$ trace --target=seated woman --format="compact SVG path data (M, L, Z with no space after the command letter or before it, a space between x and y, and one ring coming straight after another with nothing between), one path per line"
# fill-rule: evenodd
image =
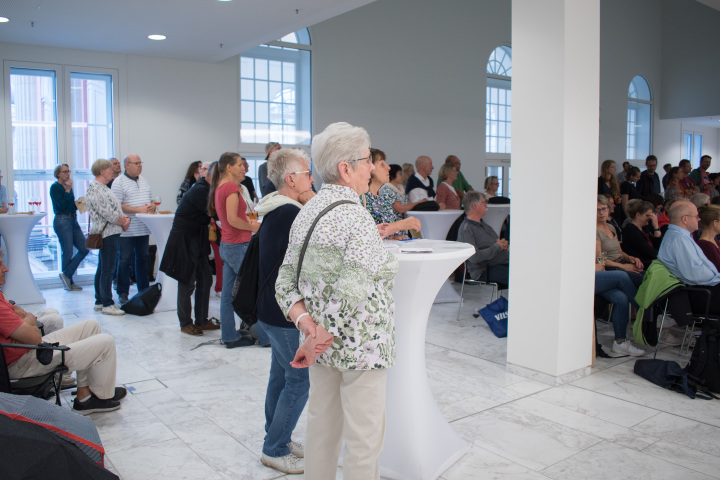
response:
M379 190L379 194L384 202L391 205L396 217L396 222L405 218L405 213L411 210L419 203L426 201L426 199L422 199L417 202L409 203L403 186L402 188L403 173L402 168L398 165L394 164L390 166L389 177L389 181L382 186Z
M642 200L642 197L635 187L636 182L640 179L640 171L637 167L631 166L628 170L626 180L620 186L621 200L624 214L627 218L631 218L628 214L627 204L631 200L637 199Z
M438 178L439 184L436 191L436 200L440 205L445 205L445 209L456 210L460 210L460 199L452 184L455 180L457 178L458 172L454 165L445 163L439 170Z
M653 207L651 203L641 200L629 200L627 209L630 221L625 226L622 246L624 251L629 255L636 257L640 259L645 269L647 269L651 262L656 259L662 236L658 226L658 222L657 218L653 212Z
M484 190L485 195L489 198L497 196L497 192L499 187L499 180L497 176L490 176L485 179L484 185L485 191Z
M643 356L645 351L634 346L627 338L627 328L629 321L629 305L631 304L637 308L637 304L634 299L637 292L637 289L623 272L617 271L605 271L605 266L601 263L595 263L595 294L602 297L613 305L611 320L613 326L615 338L611 349L614 354L624 356Z
M635 285L638 286L642 283L643 275L643 267L642 262L638 258L628 255L622 251L615 229L606 222L609 215L609 201L604 195L599 195L597 202L596 239L596 249L598 252L598 256L606 256L605 266L609 269L620 270L625 271Z
M714 205L710 205L699 208L699 226L702 231L701 235L697 242L707 258L714 264L716 268L720 270L720 243L716 240L716 236L720 234L720 206Z
M414 165L410 163L404 163L402 166L402 180L401 184L403 188L403 192L404 190L408 180L411 176L415 174L415 172Z
M612 196L608 194L603 195L608 201L609 213L607 223L611 225L615 230L618 237L618 241L622 243L623 237L623 231L620 225L616 220L614 216L615 209L621 207L616 207Z
M370 149L372 160L374 167L370 175L369 190L365 193L361 195L361 202L370 213L373 219L377 225L387 224L387 227L382 236L387 236L393 239L409 238L407 230L411 229L420 231L420 221L414 217L410 217L398 221L395 213L391 204L379 195L380 188L389 181L389 174L390 168L385 161L385 154L381 150L375 149Z
M679 167L672 167L668 173L669 180L666 188L664 194L665 202L676 199L678 196L682 196L682 193L680 189L679 182L682 176L681 171Z

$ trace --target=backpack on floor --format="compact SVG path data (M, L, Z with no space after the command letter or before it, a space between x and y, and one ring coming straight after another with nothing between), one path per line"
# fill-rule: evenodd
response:
M634 368L634 372L640 376L653 383L664 388L684 394L693 399L698 398L708 400L716 398L703 387L697 378L693 378L688 372L681 368L677 362L658 359L640 359L635 362Z
M160 283L156 283L151 285L131 298L119 308L129 314L140 316L144 316L152 314L160 299L162 287Z
M697 378L708 390L720 394L720 324L716 321L707 320L703 323L701 336L697 339L689 362L685 369L689 374Z

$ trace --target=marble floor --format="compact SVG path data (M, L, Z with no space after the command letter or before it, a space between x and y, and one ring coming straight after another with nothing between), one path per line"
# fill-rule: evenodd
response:
M457 322L457 304L435 305L428 324L426 350L428 373L436 400L453 428L472 445L470 451L441 475L444 480L504 478L515 479L573 479L588 478L701 479L720 478L720 401L693 400L655 386L632 373L633 358L599 359L591 375L562 386L553 387L505 372L506 340L495 338L483 322L470 316L474 308L487 302L490 288L471 287ZM144 316L109 317L93 311L93 288L87 285L82 292L66 292L61 289L42 290L48 305L59 309L67 325L89 318L97 318L105 332L114 335L118 354L117 382L131 389L117 412L91 415L106 450L106 467L125 480L180 479L249 479L304 478L300 475L286 476L259 463L264 429L263 406L271 350L257 346L230 350L214 344L195 346L219 338L219 331L209 332L203 338L180 334L175 311ZM660 352L662 358L678 360L684 367L687 360L669 346ZM598 324L600 340L607 345L612 334L609 325ZM305 418L303 414L294 437L302 441L305 436ZM211 298L210 313L219 317L219 298ZM72 396L64 394L64 408L69 408ZM26 310L35 311L45 306L33 305Z

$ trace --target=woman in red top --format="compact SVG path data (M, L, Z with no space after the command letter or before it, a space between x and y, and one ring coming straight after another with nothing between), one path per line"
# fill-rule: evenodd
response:
M699 208L699 215L700 219L699 224L702 233L697 243L710 261L714 264L717 269L720 270L720 246L715 238L718 235L720 235L720 206L714 205L710 205Z
M440 169L438 178L439 182L436 192L436 200L441 207L441 209L458 210L460 209L460 198L452 185L453 181L457 178L458 172L454 165L445 163Z
M223 261L223 287L221 299L221 339L228 349L255 344L254 340L248 337L244 337L236 330L234 312L232 305L232 290L250 240L252 233L257 231L260 224L256 221L248 221L246 214L247 206L241 194L238 185L244 178L246 171L239 154L231 152L225 152L219 159L217 169L217 175L213 175L208 202L208 213L212 218L217 212L222 228L222 237L220 247L220 255Z

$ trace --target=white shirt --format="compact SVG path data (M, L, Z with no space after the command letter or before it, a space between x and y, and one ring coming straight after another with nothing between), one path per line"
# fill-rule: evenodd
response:
M151 203L152 199L152 192L149 184L142 175L138 177L137 181L130 178L126 174L122 174L114 180L111 190L121 204L133 207L139 207ZM121 233L121 237L129 237L149 235L150 231L145 223L135 217L135 214L125 214L132 219L130 225L127 231Z

